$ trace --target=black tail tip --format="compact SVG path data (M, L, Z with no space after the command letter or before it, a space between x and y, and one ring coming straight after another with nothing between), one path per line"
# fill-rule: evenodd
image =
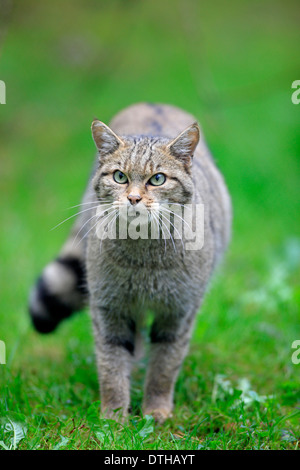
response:
M87 293L87 289L85 283L85 269L82 262L74 257L68 256L66 257L60 257L47 265L31 291L29 301L29 311L34 328L41 333L49 333L55 330L61 321L73 314L76 311L81 310L86 301Z
M73 309L68 305L63 302L55 295L50 292L42 276L40 277L31 292L29 302L29 313L34 327L38 332L46 334L54 331L62 320L69 317L73 313Z
M31 319L32 324L35 330L40 333L45 334L51 333L56 330L57 327L60 322L51 318L45 318L38 315L29 307L29 312Z

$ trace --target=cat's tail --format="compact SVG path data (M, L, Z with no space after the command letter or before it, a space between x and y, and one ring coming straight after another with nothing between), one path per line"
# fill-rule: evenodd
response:
M59 323L73 313L81 310L88 305L88 291L86 277L86 246L87 240L86 236L89 230L88 222L96 209L95 204L95 194L91 187L90 181L82 199L82 207L86 207L89 209L82 209L76 219L71 229L70 233L57 258L48 264L43 270L32 289L29 298L29 311L34 328L42 333L49 333L56 329Z
M86 223L91 215L86 215L91 211L83 210L75 222L68 237L57 258L48 264L43 270L32 289L29 298L29 312L34 326L40 333L49 333L54 330L62 320L68 317L74 312L82 310L88 304L88 292L86 278L85 256L86 244L86 234L88 227ZM88 191L84 199L85 203L88 199ZM82 238L77 235L81 231ZM81 229L85 225L84 231Z
M85 267L82 259L74 254L66 253L61 253L61 255L46 266L37 280L31 291L29 299L29 310L32 322L36 330L42 333L49 333L54 330L62 320L70 316L73 312L81 310L85 305L87 301L87 291L85 279Z

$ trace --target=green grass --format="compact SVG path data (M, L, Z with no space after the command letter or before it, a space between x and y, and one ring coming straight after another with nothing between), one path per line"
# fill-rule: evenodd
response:
M0 448L45 449L297 449L299 445L300 364L292 364L292 342L300 337L299 319L300 289L299 285L300 245L299 220L299 106L291 104L291 83L296 80L299 37L296 2L230 2L230 7L223 2L167 1L54 1L36 2L29 0L15 5L1 54L0 79L6 82L8 104L0 106L1 209L2 229L0 234L1 284L0 337L6 343L7 363L0 366ZM53 227L73 212L66 208L79 203L95 155L89 127L94 116L106 122L121 108L142 100L172 103L194 113L200 120L210 147L225 177L232 195L234 211L233 239L225 261L215 278L196 323L189 353L183 365L176 387L174 416L160 426L140 414L145 363L138 364L132 379L132 418L124 425L99 419L99 395L90 318L88 312L80 313L64 323L54 335L40 336L31 327L26 309L29 288L43 266L56 255L70 228L68 222L52 232Z

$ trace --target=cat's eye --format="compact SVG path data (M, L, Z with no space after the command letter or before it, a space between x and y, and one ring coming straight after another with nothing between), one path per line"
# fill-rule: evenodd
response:
M114 172L113 177L115 181L116 182L120 184L124 184L128 182L128 179L126 175L122 172L118 170Z
M154 186L159 186L163 184L166 180L166 179L165 175L161 173L157 173L150 178L149 183Z

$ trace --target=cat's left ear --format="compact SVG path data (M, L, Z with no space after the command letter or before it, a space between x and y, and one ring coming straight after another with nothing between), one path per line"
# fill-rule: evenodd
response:
M106 155L115 152L119 147L125 145L121 138L116 135L107 125L102 122L98 120L94 120L92 124L92 135L95 143L100 155Z
M167 145L168 150L173 156L182 160L186 164L190 164L195 150L200 138L200 130L199 126L197 122L195 122L186 129Z

